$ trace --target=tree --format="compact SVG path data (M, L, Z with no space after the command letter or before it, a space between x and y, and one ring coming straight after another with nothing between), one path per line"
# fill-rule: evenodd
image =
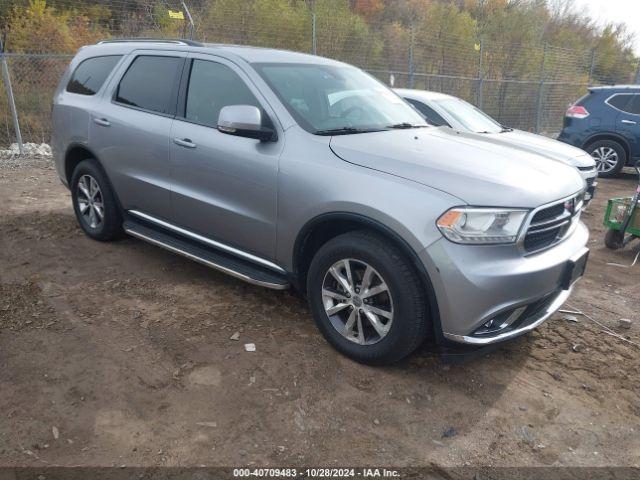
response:
M240 2L236 0L213 0L199 18L199 26L198 31L205 40L226 43L236 43L306 51L310 51L311 45L310 35L311 29L311 16L304 2L300 1L278 0L247 0Z
M383 0L355 0L353 9L354 13L363 17L367 23L371 24L374 19L381 13L384 8Z
M633 78L639 60L634 56L631 46L631 36L627 34L625 26L620 24L609 24L604 27L602 33L596 41L594 47L594 64L593 75L595 80L604 83L633 82Z
M55 52L68 53L76 51L80 46L92 43L108 36L107 32L97 27L91 26L89 17L70 11L59 11L47 5L46 0L31 0L26 6L14 6L8 25L8 48L14 52L45 53Z
M317 20L317 38L318 54L334 58L357 65L376 64L382 51L382 44L380 36L372 30L363 18L352 11L347 0L323 0L315 3L315 13Z

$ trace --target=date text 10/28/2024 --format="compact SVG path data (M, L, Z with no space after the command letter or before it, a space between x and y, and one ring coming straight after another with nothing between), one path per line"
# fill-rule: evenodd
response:
M233 477L238 478L246 477L263 478L355 478L359 477L366 478L389 478L400 477L400 473L396 470L383 468L364 468L360 469L352 468L304 468L300 469L292 468L238 468L233 470Z

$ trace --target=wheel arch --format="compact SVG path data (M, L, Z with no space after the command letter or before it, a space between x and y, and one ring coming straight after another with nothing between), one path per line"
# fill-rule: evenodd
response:
M123 210L118 194L113 185L99 157L88 147L84 144L80 143L71 143L65 152L64 163L64 171L65 179L69 188L71 188L71 180L75 169L80 162L87 159L91 159L95 160L98 166L104 175L115 198L117 204L121 211Z
M65 153L64 162L64 172L66 183L70 186L73 173L77 165L82 161L89 158L96 160L104 172L104 169L99 159L91 149L82 143L71 143L68 147Z
M417 272L429 302L428 306L434 332L434 338L439 342L444 339L441 325L437 300L434 288L429 275L414 249L398 234L392 229L375 219L359 214L347 212L333 212L319 215L308 221L302 228L295 239L292 263L293 269L292 282L296 289L302 292L306 292L306 280L309 267L315 253L324 243L337 236L354 230L368 230L376 233L394 243L412 264Z
M602 132L593 134L586 139L583 145L583 149L587 149L591 144L598 141L609 140L614 141L620 144L625 151L627 164L631 158L631 149L629 144L627 140L621 135L617 133L613 132Z

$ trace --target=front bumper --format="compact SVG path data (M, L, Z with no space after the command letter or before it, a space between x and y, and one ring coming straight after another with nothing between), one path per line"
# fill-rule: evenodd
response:
M590 171L580 171L580 173L585 182L587 186L584 199L585 206L594 198L596 190L598 184L597 179L597 172L595 168Z
M529 316L524 317L522 323L512 329L492 335L483 336L459 335L447 333L443 333L446 339L457 342L472 345L485 345L492 344L508 340L517 337L534 329L545 321L557 311L561 307L571 294L572 289L561 290L550 295L551 299L545 307L538 312ZM533 302L529 305L535 305L539 302L546 302L546 297L537 302Z
M585 206L588 205L595 196L596 189L598 182L593 182L592 184L588 185L585 194L584 200Z
M588 238L588 229L579 222L574 231L560 243L549 249L529 256L523 256L515 246L475 246L455 244L443 238L422 251L420 256L430 276L437 300L443 338L456 342L474 345L486 345L510 339L532 330L549 318L569 297L571 290L561 288L568 261L585 252ZM478 331L490 321L498 318L510 324L505 329L478 335Z

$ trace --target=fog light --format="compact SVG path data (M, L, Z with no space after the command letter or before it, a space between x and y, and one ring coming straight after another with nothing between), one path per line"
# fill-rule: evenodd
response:
M472 334L479 335L494 334L503 331L513 324L523 314L527 307L523 306L512 310L503 312L492 318L485 323Z

